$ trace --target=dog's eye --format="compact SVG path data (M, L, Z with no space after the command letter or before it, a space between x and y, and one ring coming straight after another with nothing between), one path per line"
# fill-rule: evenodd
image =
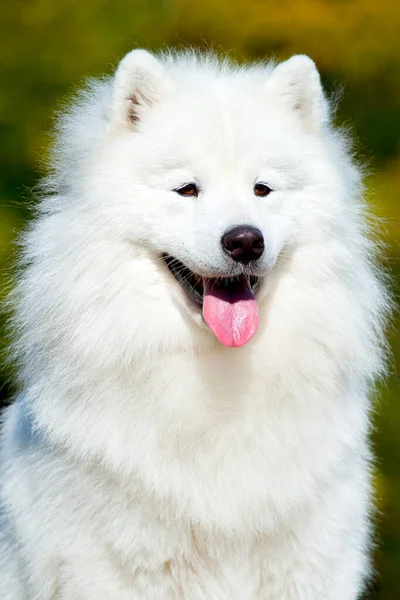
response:
M189 183L191 184L186 184L181 187L174 190L176 192L182 196L186 196L187 197L191 196L193 197L197 197L199 192L197 185L193 183Z
M268 195L272 192L272 189L267 185L263 183L257 183L254 187L254 191L255 195L260 197L264 197Z

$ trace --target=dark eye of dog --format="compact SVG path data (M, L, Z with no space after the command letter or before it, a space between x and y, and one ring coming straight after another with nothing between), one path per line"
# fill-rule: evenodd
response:
M272 192L272 189L267 185L263 183L257 183L254 187L254 191L255 195L260 197L264 197L268 195Z
M198 188L195 183L191 183L183 186L179 188L174 190L176 192L182 196L190 196L197 197L199 192Z

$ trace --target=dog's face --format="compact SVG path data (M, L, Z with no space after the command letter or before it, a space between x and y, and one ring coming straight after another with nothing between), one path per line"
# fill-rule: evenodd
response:
M163 64L144 51L134 51L123 60L115 76L107 161L107 177L112 173L113 195L118 198L120 223L126 237L150 251L155 259L165 262L165 274L174 286L178 282L186 305L190 311L201 314L222 343L229 346L241 346L251 338L258 326L257 297L265 279L280 258L307 237L309 229L315 225L315 217L321 209L317 202L327 180L332 179L321 142L327 111L317 71L311 60L305 57L295 57L274 69L258 69L229 72L205 64L201 66Z

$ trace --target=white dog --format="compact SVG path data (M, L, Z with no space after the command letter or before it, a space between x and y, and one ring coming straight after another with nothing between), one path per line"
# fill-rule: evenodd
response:
M37 218L24 238L24 263L14 297L17 360L20 367L20 395L6 413L2 437L0 573L0 600L356 600L368 575L370 491L368 435L369 394L375 379L383 372L382 331L388 299L373 266L373 247L366 234L359 172L350 159L344 136L332 128L329 108L313 61L298 55L281 64L241 67L192 53L156 57L139 49L124 57L113 78L90 86L60 123L51 174Z

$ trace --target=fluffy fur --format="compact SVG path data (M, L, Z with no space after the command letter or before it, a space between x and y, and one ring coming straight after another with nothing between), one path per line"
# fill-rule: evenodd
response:
M125 57L112 78L90 85L60 122L52 169L38 216L24 237L23 265L13 299L21 393L5 415L2 438L1 479L0 589L3 600L356 600L368 574L370 490L368 435L369 397L373 383L383 370L382 333L387 301L372 264L373 249L364 224L360 176L349 155L346 141L331 125L330 111L313 61L301 55L283 63L243 67L191 53L156 56L136 50ZM264 278L257 297L261 322L255 337L241 349L227 348L218 342L161 257L170 253L199 275L218 276L232 269L218 242L228 227L248 222L262 230L267 245L259 269ZM184 198L172 190L193 179L202 188L198 198ZM274 191L265 199L253 195L254 181L266 181Z

